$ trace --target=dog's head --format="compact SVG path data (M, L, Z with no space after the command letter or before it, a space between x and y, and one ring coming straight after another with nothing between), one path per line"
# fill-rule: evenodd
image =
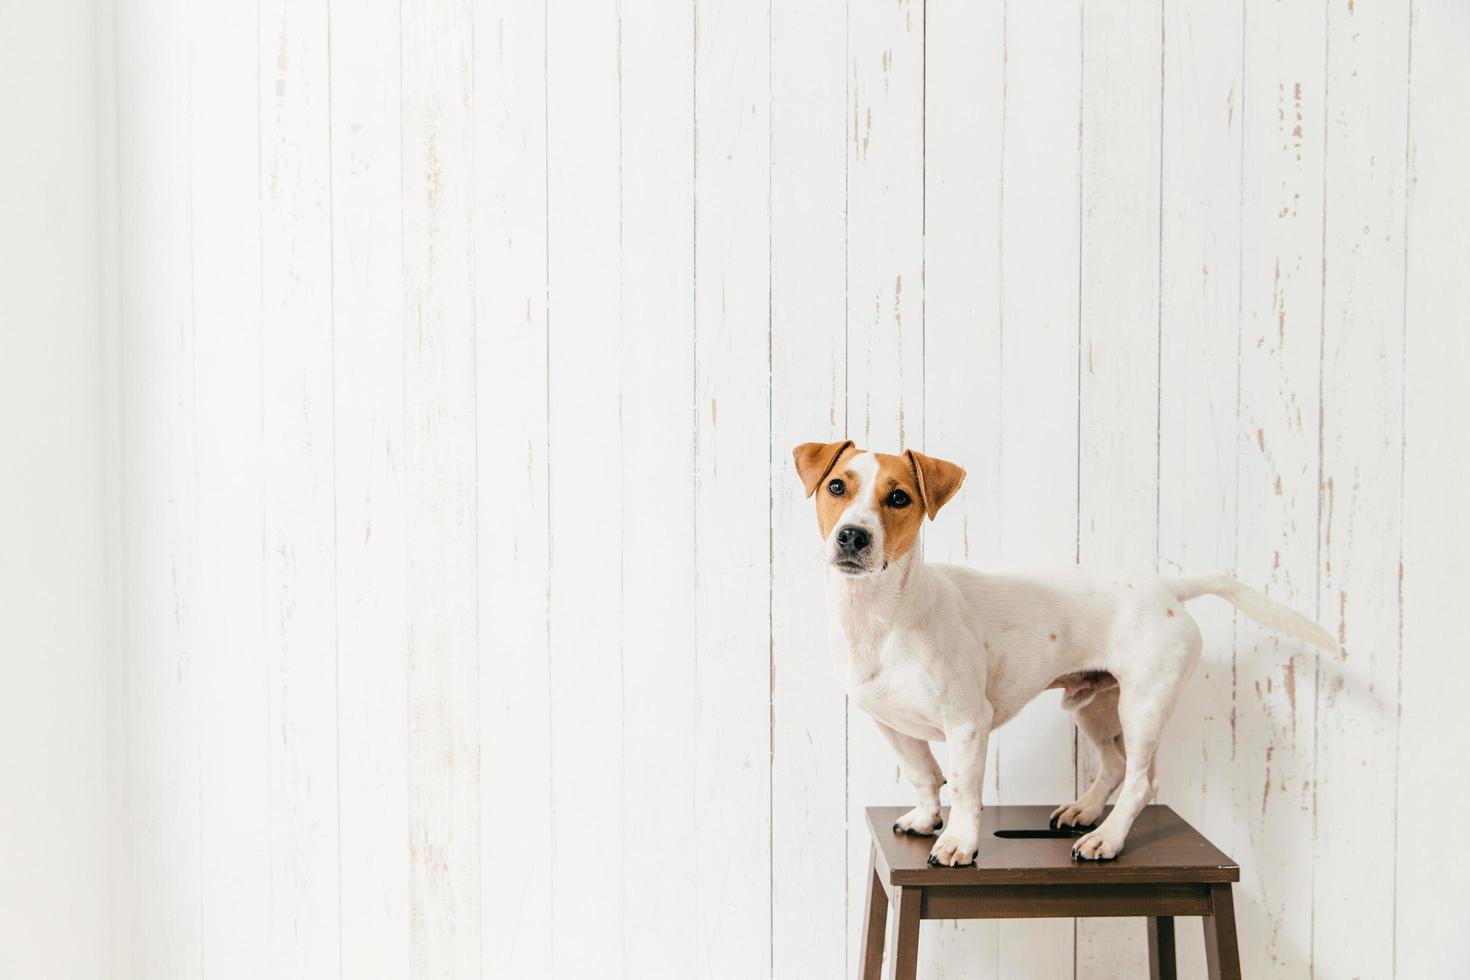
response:
M897 456L858 450L851 441L831 443L805 443L793 449L795 465L808 497L816 493L818 524L826 544L825 555L830 564L845 575L858 576L879 572L908 553L916 541L924 515L932 520L943 505L959 490L966 472L955 464L908 450Z

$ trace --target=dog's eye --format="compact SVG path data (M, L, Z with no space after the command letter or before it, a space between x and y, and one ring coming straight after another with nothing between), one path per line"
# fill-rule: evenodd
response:
M892 508L902 508L907 506L911 502L911 498L906 492L901 489L895 489L886 498L885 503Z
M843 481L839 479L833 479L828 483L827 488L829 493L834 496L842 496L845 492L845 485Z

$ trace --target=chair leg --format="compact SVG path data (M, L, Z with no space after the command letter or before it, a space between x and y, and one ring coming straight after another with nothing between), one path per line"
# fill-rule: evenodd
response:
M895 907L894 924L894 940L891 948L886 980L915 980L917 969L917 957L920 928L922 890L914 887L894 886L893 902Z
M1174 921L1171 916L1147 917L1147 930L1150 980L1177 980L1177 971L1175 947Z
M888 900L876 868L876 844L870 852L868 880L870 891L864 914L864 937L858 973L860 980L879 980L883 955L888 905Z
M1212 914L1203 919L1205 947L1209 980L1242 980L1231 886L1227 884L1216 884L1211 887Z

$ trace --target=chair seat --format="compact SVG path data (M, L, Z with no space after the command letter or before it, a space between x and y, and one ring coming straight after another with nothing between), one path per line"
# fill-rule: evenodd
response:
M868 807L865 814L878 851L880 873L889 884L910 885L1048 884L1207 883L1239 881L1239 866L1166 805L1149 805L1138 816L1118 857L1105 861L1079 861L1071 858L1071 844L1081 833L1053 831L1047 826L1051 808L1043 806L994 806L983 809L981 847L974 866L954 868L929 866L927 860L935 838L911 836L891 830L896 819L908 810L903 807ZM1045 834L1050 836L1000 836L1008 834ZM947 807L942 816L949 821Z

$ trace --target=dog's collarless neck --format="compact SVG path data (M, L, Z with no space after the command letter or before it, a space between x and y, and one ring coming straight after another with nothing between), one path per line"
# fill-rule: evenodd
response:
M896 561L883 571L874 575L852 578L835 571L830 572L831 613L848 659L867 661L877 657L886 638L895 624L913 616L915 602L920 602L924 593L928 572L920 554L913 552Z

